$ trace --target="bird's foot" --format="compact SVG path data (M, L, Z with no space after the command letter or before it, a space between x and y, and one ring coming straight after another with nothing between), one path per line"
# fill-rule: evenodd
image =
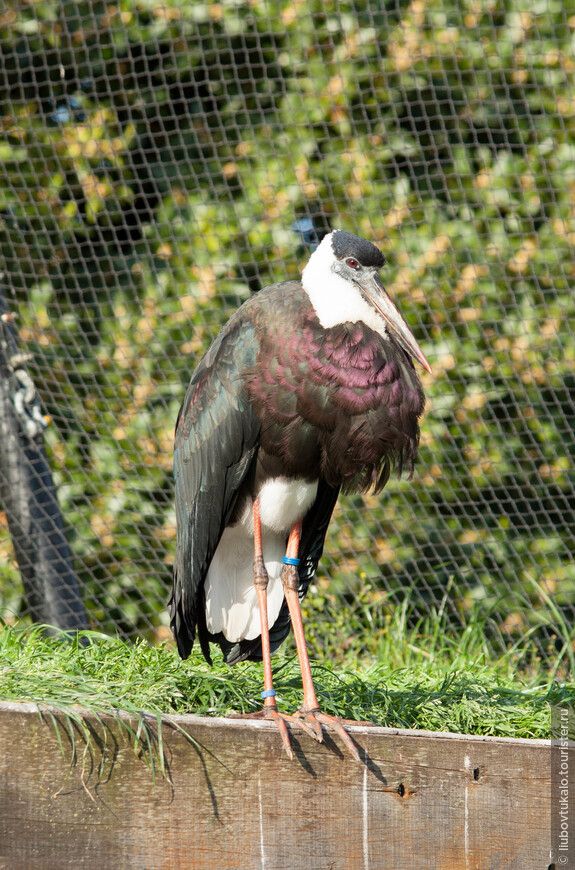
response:
M266 705L261 709L253 713L242 714L241 718L263 719L275 722L280 732L284 749L290 759L294 758L288 725L297 727L319 742L323 742L323 734L322 725L331 728L339 737L354 759L362 763L356 746L340 719L334 716L324 713L318 708L310 710L301 709L292 715L278 711L276 704Z
M306 722L313 731L315 737L319 742L323 741L322 725L331 728L340 738L348 750L356 761L361 762L357 748L351 737L339 718L322 712L319 708L309 710L301 709L295 713L293 718L300 719L301 723Z
M275 722L280 732L284 749L289 758L293 760L293 752L289 733L287 725L292 725L302 730L311 737L319 741L323 739L321 732L321 725L319 728L319 736L316 728L310 724L297 714L293 715L288 714L278 711L277 706L273 705L266 705L260 710L253 713L243 714L242 718L264 719Z

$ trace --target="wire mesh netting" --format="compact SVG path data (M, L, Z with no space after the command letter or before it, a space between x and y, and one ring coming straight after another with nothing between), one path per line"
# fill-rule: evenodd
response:
M308 610L330 614L330 631L311 632L313 644L374 644L392 609L408 602L411 618L441 612L457 632L479 613L489 614L493 646L534 634L542 652L555 647L558 622L571 623L575 612L573 426L575 304L569 287L575 268L575 2L417 0L379 4L338 0L225 0L215 3L143 0L108 2L7 2L0 13L2 188L0 192L0 232L5 310L16 314L22 361L3 370L5 379L23 369L31 377L51 425L34 439L44 438L75 572L91 626L127 636L168 637L166 604L176 539L171 470L174 421L192 370L230 311L265 284L298 276L310 250L292 227L341 227L375 241L388 257L383 277L432 364L433 375L423 377L428 403L415 477L390 482L382 495L340 499ZM29 617L33 609L23 589L6 520L1 523L0 613L7 621Z

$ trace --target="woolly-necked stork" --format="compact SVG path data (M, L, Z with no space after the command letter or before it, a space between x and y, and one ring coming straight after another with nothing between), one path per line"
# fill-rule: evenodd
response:
M319 711L304 636L300 605L317 568L329 523L339 492L380 491L386 484L392 467L413 470L425 397L411 357L431 371L419 345L386 292L377 272L386 262L378 247L346 231L336 230L325 236L310 258L299 280L269 285L243 304L223 327L194 372L176 423L174 460L177 538L172 595L169 604L172 628L181 657L189 656L197 630L203 654L210 663L210 642L221 646L226 663L264 659L264 707L259 715L277 721L287 753L292 754L286 722L297 724L320 741L324 724L333 727L357 759L357 748L339 720ZM303 706L293 717L276 710L270 657L288 634L292 624L303 680Z

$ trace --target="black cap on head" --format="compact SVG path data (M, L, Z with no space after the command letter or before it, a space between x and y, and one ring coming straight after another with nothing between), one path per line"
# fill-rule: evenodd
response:
M344 259L348 257L354 257L363 266L368 267L381 268L385 263L385 258L379 249L370 242L344 230L335 230L332 235L332 246L335 254L338 259Z

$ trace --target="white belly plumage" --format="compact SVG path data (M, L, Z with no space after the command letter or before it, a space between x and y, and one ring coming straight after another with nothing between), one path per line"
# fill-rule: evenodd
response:
M221 632L231 642L258 637L261 633L258 604L254 584L253 567L254 553L252 505L248 503L237 525L225 529L210 565L205 582L206 622L208 630L213 633ZM314 502L317 492L317 482L311 483L301 480L288 480L284 478L273 478L264 483L259 492L264 560L270 578L267 593L269 627L274 625L284 600L280 575L287 537L293 524L304 516Z

